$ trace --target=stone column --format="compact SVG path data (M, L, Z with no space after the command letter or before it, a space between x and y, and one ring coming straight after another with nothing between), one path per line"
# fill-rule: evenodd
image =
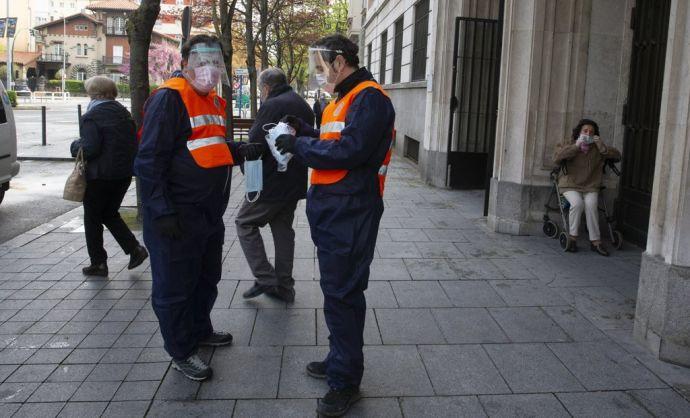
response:
M592 0L564 0L556 2L541 0L506 0L505 11L494 169L491 185L488 224L494 231L512 234L534 233L540 227L537 213L541 211L549 190L549 174L552 150L582 113L584 99Z
M661 360L683 365L690 366L690 127L688 123L690 116L690 4L684 0L673 0L670 15L659 130L647 249L642 258L634 331L635 337L650 348Z

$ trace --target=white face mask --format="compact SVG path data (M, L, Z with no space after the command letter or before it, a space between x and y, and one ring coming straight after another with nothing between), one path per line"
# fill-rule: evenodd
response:
M315 79L319 87L323 88L328 82L327 75L325 74L315 74Z
M220 80L220 72L215 66L209 65L194 68L194 79L191 83L196 89L202 93L206 94L215 88Z

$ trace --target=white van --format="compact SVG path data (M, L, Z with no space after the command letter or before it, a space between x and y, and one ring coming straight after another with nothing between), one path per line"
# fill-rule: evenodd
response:
M10 181L13 177L17 175L20 167L17 161L17 147L16 128L12 109L8 95L2 83L0 83L0 203L2 202L5 192L9 189Z

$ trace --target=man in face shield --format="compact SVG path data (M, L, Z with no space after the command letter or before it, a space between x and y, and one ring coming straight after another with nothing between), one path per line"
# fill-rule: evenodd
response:
M317 252L321 277L320 282L324 297L324 316L330 333L329 338L330 351L324 361L313 362L307 365L307 373L314 378L326 378L331 390L319 401L317 411L325 416L341 416L359 399L359 388L363 372L363 333L366 309L364 291L368 286L369 269L374 253L379 224L383 211L383 187L390 154L395 114L392 104L386 93L367 69L358 67L357 45L341 35L333 35L320 40L309 50L311 79L315 85L338 96L324 109L320 131L315 130L297 117L284 118L297 132L297 136L281 135L275 143L281 152L292 152L296 159L313 168L306 211Z
M232 343L232 334L214 331L210 316L218 292L217 285L221 277L224 228L222 217L228 204L232 166L246 158L257 158L263 150L261 143L239 145L226 141L225 102L214 90L219 84L228 82L220 45L215 37L199 35L190 39L182 48L182 68L152 94L145 106L139 149L134 165L135 172L140 180L144 239L150 254L152 273L152 304L159 321L165 349L173 360L173 367L192 380L204 380L212 375L211 368L196 354L199 346L222 346Z

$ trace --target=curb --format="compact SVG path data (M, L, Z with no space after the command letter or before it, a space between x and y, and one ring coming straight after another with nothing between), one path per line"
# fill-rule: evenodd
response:
M22 161L32 160L41 161L70 162L74 162L74 158L70 157L53 157L33 156L19 156L18 155L17 160Z

